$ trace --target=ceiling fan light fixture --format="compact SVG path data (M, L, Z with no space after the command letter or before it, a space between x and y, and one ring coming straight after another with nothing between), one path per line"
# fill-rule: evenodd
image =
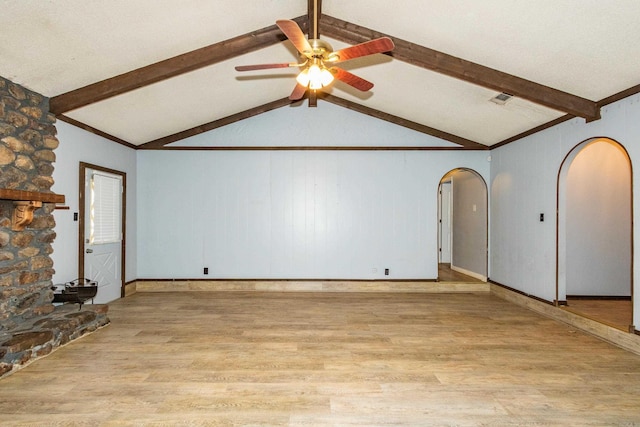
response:
M333 82L334 78L333 74L326 68L321 69L320 79L323 86L327 86Z
M298 75L297 80L301 85L306 86L308 85L310 89L317 90L322 88L331 84L334 79L333 74L327 69L316 64L312 64L308 69L304 70Z
M309 73L309 69L305 69L300 72L296 78L296 81L302 86L306 87L309 85L310 81Z
M316 64L314 64L309 67L308 74L310 80L309 85L310 89L322 89L321 77L322 73L320 67Z
M336 79L362 92L368 91L373 87L372 83L334 65L335 64L365 56L391 51L394 47L393 41L388 37L381 37L339 50L335 53L330 44L317 38L317 20L315 24L314 38L307 39L303 31L295 20L276 20L278 27L301 55L301 63L282 63L260 64L245 66L235 66L236 71L246 71L294 67L303 68L296 77L297 84L289 98L292 102L302 98L308 89L316 91L328 86ZM316 19L320 15L316 14Z

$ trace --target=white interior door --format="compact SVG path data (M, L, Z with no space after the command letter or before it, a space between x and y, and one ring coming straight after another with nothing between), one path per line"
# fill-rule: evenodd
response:
M451 194L451 181L441 183L440 200L440 258L439 263L451 263L451 209L452 205Z
M121 176L97 170L85 168L85 215L84 222L85 226L84 253L84 277L97 282L98 291L93 303L107 303L121 297L122 283L121 261L123 240L122 225L122 212L123 182Z

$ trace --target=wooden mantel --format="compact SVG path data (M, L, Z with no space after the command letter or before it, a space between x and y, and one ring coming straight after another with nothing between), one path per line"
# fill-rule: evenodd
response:
M65 203L65 196L63 195L53 193L35 192L28 191L9 189L0 189L0 199L8 200L21 201L39 201L45 203Z
M10 200L14 201L14 209L12 221L12 231L21 231L33 221L33 211L37 208L41 207L43 203L65 203L65 196L60 194L28 191L9 189L0 189L0 199L5 200Z

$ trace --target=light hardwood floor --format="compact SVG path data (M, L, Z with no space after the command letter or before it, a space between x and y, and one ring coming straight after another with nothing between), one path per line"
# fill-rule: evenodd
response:
M482 281L473 277L464 274L459 272L452 269L450 264L446 263L438 263L438 277L440 281L445 282L458 282L477 283Z
M594 299L568 298L567 304L564 308L575 313L608 325L624 331L629 331L629 325L633 324L632 301L628 300Z
M150 425L162 426L241 425L343 426L348 425L475 426L589 426L640 425L640 357L488 293L467 294L355 293L166 292L162 293L139 293L110 305L111 325L65 347L0 381L0 424L38 426L69 425L93 426Z
M621 300L586 298L568 298L567 305L561 307L564 309L578 315L618 329L627 332L633 323L633 317L632 302L629 300ZM482 281L473 277L465 275L451 269L450 264L440 263L438 267L438 274L439 280L443 283L449 282L464 283L477 283Z

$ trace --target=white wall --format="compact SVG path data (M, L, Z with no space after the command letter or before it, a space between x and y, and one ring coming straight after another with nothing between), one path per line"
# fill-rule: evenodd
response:
M437 189L440 178L451 169L465 167L478 171L490 186L490 279L552 302L556 296L556 206L558 171L563 158L579 143L595 137L610 137L626 147L633 164L640 156L640 94L602 108L602 119L588 124L577 118L491 151L490 178L486 152L454 151L209 151L195 152L140 151L136 152L59 121L59 141L53 191L66 195L70 210L55 212L57 238L54 243L55 283L76 277L77 227L71 216L78 211L78 161L84 161L128 172L128 228L126 281L138 278L208 277L259 278L342 278L383 279L383 268L391 268L390 278L434 278L437 274ZM633 171L635 224L638 219L638 167ZM640 324L640 299L634 290L634 324ZM366 127L353 131L353 138L367 138ZM640 251L635 250L633 264L637 267ZM639 241L640 229L634 228L634 241ZM210 276L201 275L204 266L210 267ZM634 283L638 283L638 268L634 268ZM539 222L539 213L545 213L545 222Z
M250 118L232 123L209 132L203 133L169 144L173 147L191 147L216 146L221 147L240 146L264 147L305 145L309 146L360 147L384 147L391 146L414 147L428 146L433 147L458 147L458 145L426 134L371 117L344 107L321 101L316 108L309 108L306 100L269 111Z
M76 278L78 274L78 222L73 220L73 212L79 212L79 162L85 162L127 173L127 198L126 261L125 282L137 279L136 242L136 154L134 150L108 140L58 120L56 124L60 144L56 151L55 169L53 175L55 183L52 189L55 193L64 194L70 210L56 210L54 215L56 222L55 230L57 235L53 245L54 251L52 255L56 272L53 278L53 283L63 283Z
M495 281L550 301L555 299L556 280L555 275L556 261L556 221L555 217L558 173L562 161L572 148L581 142L596 137L609 137L624 146L630 155L632 166L640 157L640 94L602 108L602 119L589 123L577 118L492 151L490 190L491 217L490 222L490 278ZM635 223L639 225L638 188L639 168L633 168L634 212ZM634 324L640 324L640 301L636 287L634 302ZM634 241L640 241L640 227L634 227ZM634 252L634 266L639 266L640 250ZM638 268L634 268L634 283L638 283L639 275ZM539 213L545 213L545 222L539 222Z
M432 279L437 277L437 191L440 179L449 170L460 167L471 168L488 177L487 152L466 151L138 151L138 277L143 278L200 278L405 279ZM203 267L209 267L209 276L203 276ZM362 129L354 137L367 137ZM384 268L390 268L390 276L384 277Z

